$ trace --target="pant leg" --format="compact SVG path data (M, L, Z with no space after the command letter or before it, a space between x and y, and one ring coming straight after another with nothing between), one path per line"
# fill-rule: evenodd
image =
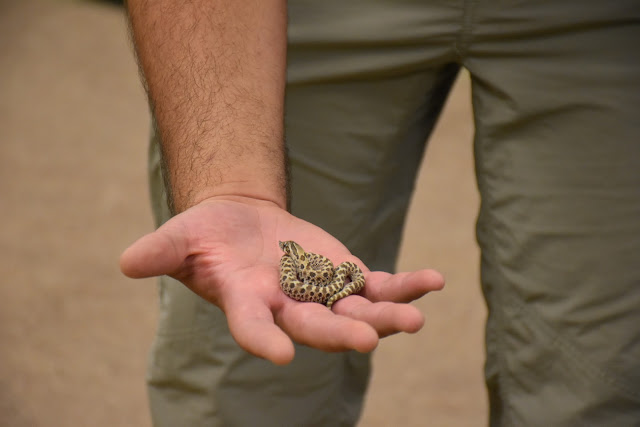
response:
M631 426L640 423L640 57L637 44L640 40L640 8L637 1L585 2L576 0L495 2L479 0L471 13L464 40L464 64L471 72L476 125L476 162L482 205L476 232L482 249L482 283L489 308L486 373L491 405L491 425L518 426Z
M404 217L426 137L432 128L458 68L447 64L451 54L447 49L424 47L419 43L429 35L415 32L419 28L445 38L438 22L454 11L430 12L426 16L435 21L433 26L418 26L410 2L397 9L403 3L354 4L347 10L316 1L292 1L290 11L290 42L286 112L286 135L291 159L292 213L321 226L340 239L371 268L393 270ZM223 313L172 279L164 277L160 284L160 323L151 354L148 378L151 407L155 426L317 426L355 425L360 412L370 370L370 356L353 352L329 354L297 345L294 363L280 368L244 352L232 340ZM167 220L169 215L163 195L157 144L153 143L150 157L153 202L159 223ZM414 22L414 29L399 23Z

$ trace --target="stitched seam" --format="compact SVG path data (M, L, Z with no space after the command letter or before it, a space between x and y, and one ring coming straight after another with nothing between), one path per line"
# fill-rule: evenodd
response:
M499 330L493 333L495 349L494 354L495 362L498 367L498 371L496 375L496 381L498 384L498 395L501 402L502 410L502 420L507 426L516 425L513 421L515 412L508 397L512 395L510 392L512 383L510 376L505 374L509 370L505 360L506 348L504 341L504 334L503 330L505 322L504 308L508 302L506 301L502 286L493 284L491 291L494 295L492 299L494 316L497 316L496 323ZM496 230L492 216L485 219L484 233L492 236L488 238L487 248L483 250L484 256L490 259L495 251L495 233L488 230ZM487 196L490 192L487 192L483 196L484 202L491 197ZM498 274L502 275L499 269L497 269ZM491 263L496 266L497 261ZM503 277L501 281L507 280Z
M482 250L482 256L489 260L488 265L500 265L497 260L492 260L496 251L496 237L494 232L498 227L492 215L483 210L485 205L491 205L491 193L487 179L481 179L487 172L483 171L485 163L483 161L484 154L477 138L474 142L477 177L477 182L481 196L480 212L485 215L482 223L478 222L477 233L485 236L485 246ZM511 379L505 374L508 370L504 355L505 355L504 333L499 330L493 333L495 349L493 353L498 370L496 376L496 381L498 385L498 397L501 401L502 411L502 421L507 425L514 425L513 418L514 410L508 398L511 387ZM497 317L495 323L501 330L505 322L504 309L506 303L502 285L492 284L490 290L493 294L492 303L492 314ZM506 282L499 268L495 270L500 277L498 281Z

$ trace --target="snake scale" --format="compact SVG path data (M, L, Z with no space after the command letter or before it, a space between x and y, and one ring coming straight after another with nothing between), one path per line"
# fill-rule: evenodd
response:
M366 283L361 269L354 262L344 262L334 268L333 263L325 256L304 251L300 245L293 241L278 242L284 253L280 261L280 285L285 294L296 300L304 302L313 302L324 304L330 308L338 300L352 294L360 292ZM346 284L347 276L351 281Z

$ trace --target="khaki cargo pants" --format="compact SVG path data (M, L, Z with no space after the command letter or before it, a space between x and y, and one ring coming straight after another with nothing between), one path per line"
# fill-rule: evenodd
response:
M476 233L482 250L482 284L488 306L486 377L491 407L491 426L627 426L640 424L640 4L637 0L587 1L579 0L354 0L346 1L290 0L290 40L286 128L292 168L292 212L330 231L373 269L393 270L405 214L424 147L460 66L471 74L477 180L482 200ZM230 336L223 314L175 281L163 277L160 284L161 318L149 366L149 394L156 426L348 426L357 422L369 374L369 356L354 353L326 354L300 346L293 364L281 368L242 352ZM158 223L169 217L163 195L156 140L150 151L151 189Z

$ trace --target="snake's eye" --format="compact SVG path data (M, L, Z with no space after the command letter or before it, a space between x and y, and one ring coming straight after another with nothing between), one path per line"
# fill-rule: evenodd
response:
M291 243L290 241L286 241L284 242L280 241L279 244L280 249L290 256L291 252L291 247L292 249Z

